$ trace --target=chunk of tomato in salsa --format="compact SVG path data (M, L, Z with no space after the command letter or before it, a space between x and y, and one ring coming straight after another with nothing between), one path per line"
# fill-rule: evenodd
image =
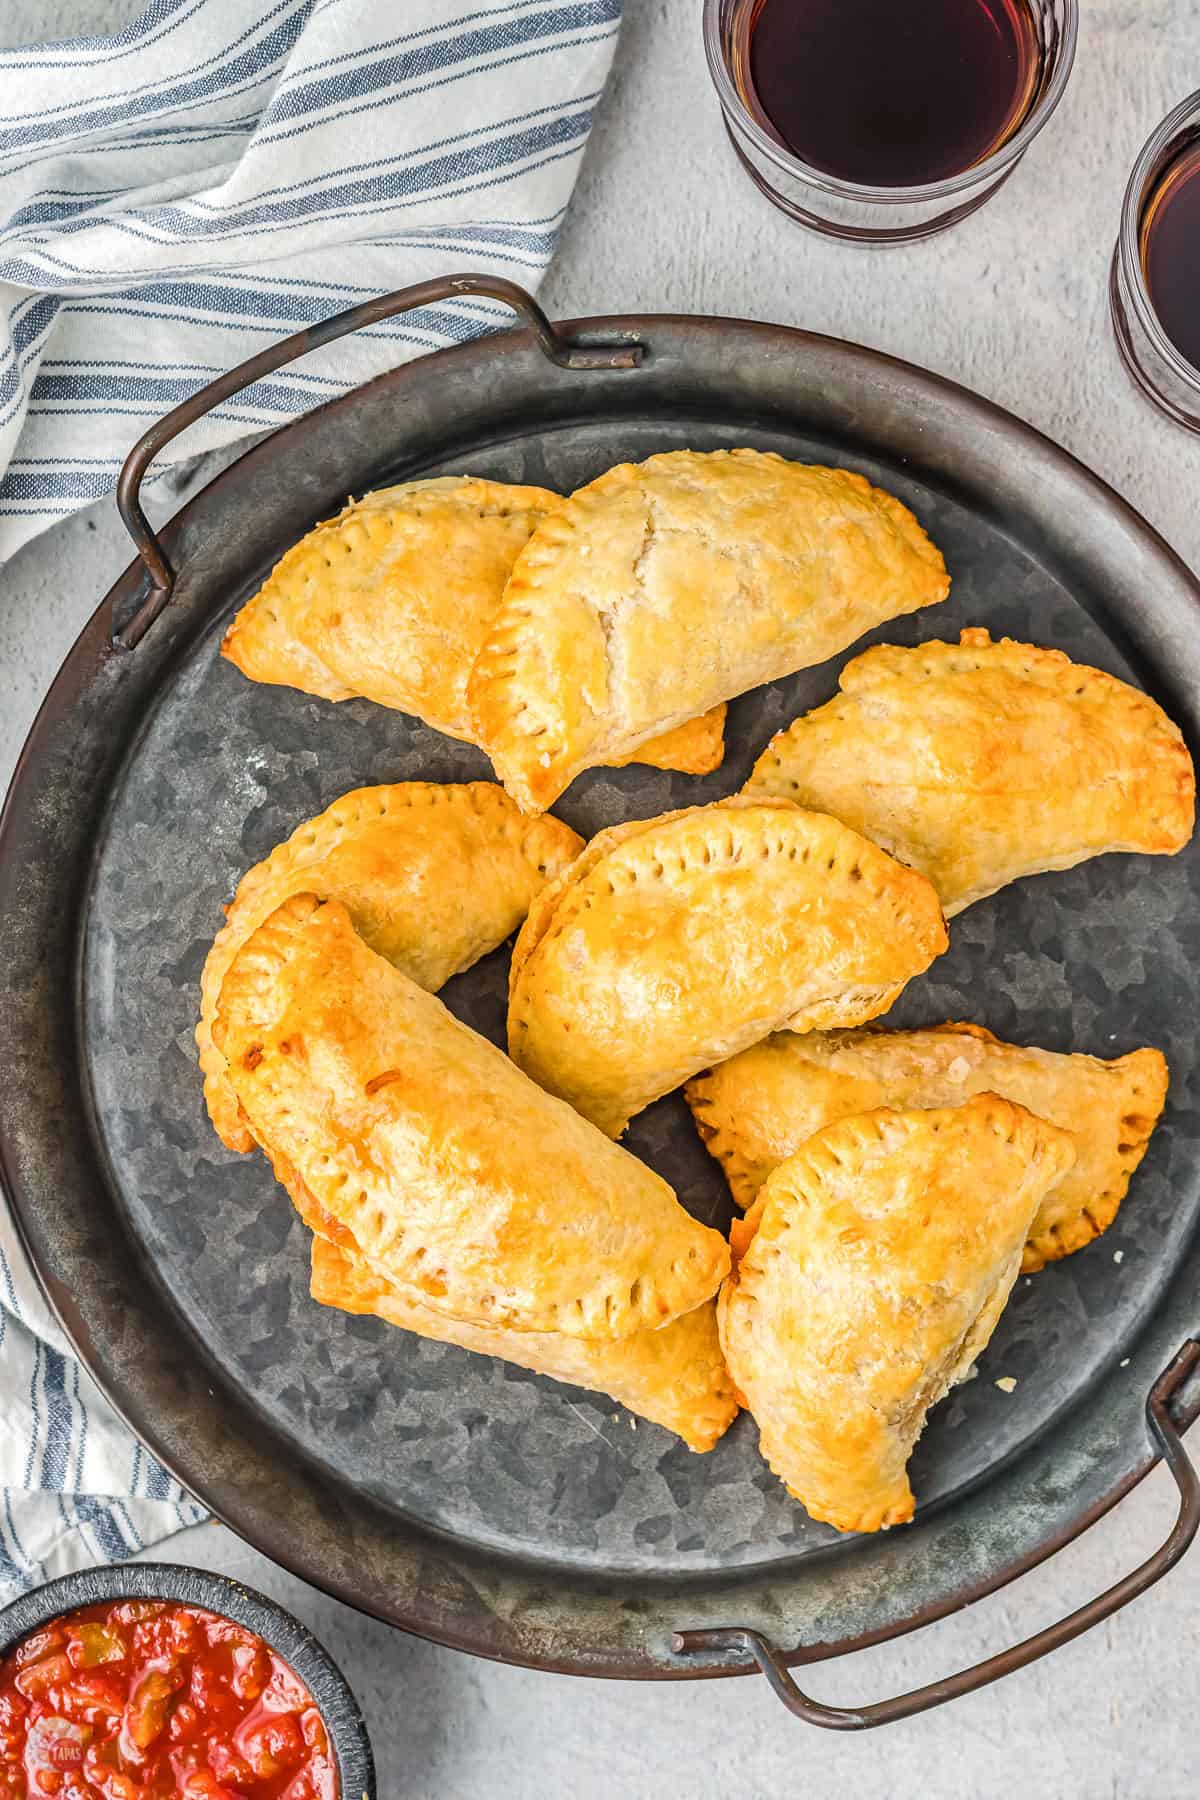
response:
M326 1729L311 1695L292 1669L252 1632L214 1613L173 1603L130 1600L84 1608L33 1634L0 1663L0 1800L279 1800L338 1800L337 1774Z

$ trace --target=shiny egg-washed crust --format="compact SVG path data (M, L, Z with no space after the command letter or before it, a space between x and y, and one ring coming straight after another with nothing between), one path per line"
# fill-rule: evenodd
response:
M364 941L430 993L501 944L519 926L538 890L567 866L583 842L570 828L550 816L529 820L495 783L442 784L411 782L353 790L305 823L242 878L206 961L201 980L201 1014L196 1035L209 1115L221 1139L230 1149L247 1152L254 1144L211 1034L220 988L233 957L248 937L291 893L306 892L343 901Z
M466 696L468 676L499 605L516 557L538 524L564 504L560 496L542 488L495 483L471 477L446 477L398 485L368 494L318 526L284 555L260 591L240 610L224 638L221 652L251 680L292 687L335 702L359 696L416 716L452 738L475 742ZM709 773L720 765L724 752L724 707L693 718L625 760L696 774Z
M1071 1164L1075 1150L1070 1136L1004 1099L984 1094L955 1109L860 1114L820 1131L770 1176L744 1226L741 1257L718 1305L721 1340L735 1385L759 1426L761 1449L770 1466L811 1515L844 1531L873 1531L911 1519L915 1504L905 1468L930 1408L966 1375L992 1334L1018 1272L1027 1229L1042 1198Z
M317 1302L356 1314L372 1313L389 1324L478 1353L499 1357L549 1377L606 1393L630 1410L678 1434L696 1453L710 1451L732 1422L739 1408L717 1338L715 1302L710 1300L659 1329L612 1340L586 1340L552 1332L520 1332L489 1324L475 1324L436 1313L417 1294L387 1282L364 1260L350 1231L321 1207L291 1165L277 1157L274 1168L303 1221L313 1233L311 1295Z
M605 1394L630 1411L677 1434L694 1452L709 1452L736 1417L738 1407L719 1344L713 1300L707 1302L656 1331L643 1331L618 1340L589 1341L553 1333L515 1332L497 1326L472 1324L439 1316L415 1296L382 1280L357 1254L317 1236L312 1245L311 1295L316 1302L354 1314L375 1316L397 1327L480 1354L502 1358L539 1374Z
M375 1273L420 1295L433 1310L478 1324L602 1339L655 1328L711 1298L729 1266L725 1239L690 1218L664 1181L522 1075L498 1049L454 1019L444 1006L362 942L344 905L303 893L287 899L239 950L223 982L212 1032L251 1132L281 1169L290 1168L324 1211L346 1228Z
M509 1047L516 1064L615 1138L633 1115L698 1072L787 1024L803 1029L860 1023L888 1009L910 978L922 972L947 945L945 926L932 886L833 819L776 801L758 803L736 798L620 826L596 836L567 870L536 897L515 946L510 977Z
M703 454L678 450L613 468L544 518L518 558L467 687L474 728L504 784L526 810L544 810L583 769L627 756L650 737L746 690L830 658L875 625L945 599L950 584L942 557L906 506L850 471L796 464L773 454L740 449Z
M722 702L697 716L687 719L670 730L657 735L626 755L610 758L606 766L621 767L637 764L697 776L710 774L721 766L725 753L726 704Z
M778 735L761 756L742 792L758 798L771 793L833 814L933 880L948 917L1020 877L1069 867L1108 851L1174 854L1190 839L1194 821L1195 780L1192 762L1179 730L1150 697L1105 672L1072 662L1064 653L1007 640L993 643L986 629L964 629L959 643L928 642L915 648L876 646L850 662L840 675L840 694Z
M975 1024L949 1023L934 1028L897 1032L878 1030L775 1035L689 1083L685 1094L702 1139L723 1169L738 1206L749 1207L769 1174L819 1130L841 1118L882 1107L901 1109L952 1106L983 1092L996 1092L1072 1134L1077 1160L1038 1208L1023 1255L1022 1272L1031 1273L1084 1247L1112 1224L1166 1102L1168 1064L1158 1049L1142 1048L1110 1061L1009 1045Z

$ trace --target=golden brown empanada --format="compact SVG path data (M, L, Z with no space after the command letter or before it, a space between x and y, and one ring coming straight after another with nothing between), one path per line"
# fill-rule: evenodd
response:
M905 1468L929 1409L966 1374L989 1340L1016 1277L1028 1228L1044 1194L1059 1181L1075 1157L1072 1137L1008 1101L984 1094L959 1107L929 1111L877 1111L848 1118L817 1133L769 1177L746 1224L756 1229L718 1305L721 1340L735 1385L758 1423L763 1456L812 1516L845 1531L871 1531L911 1519L915 1507Z
M359 1256L317 1236L313 1241L311 1295L319 1303L356 1314L370 1314L403 1329L484 1355L498 1357L552 1378L605 1393L631 1411L678 1434L695 1452L710 1451L737 1415L738 1407L718 1341L714 1302L708 1301L658 1330L642 1331L618 1340L589 1341L556 1333L516 1332L498 1326L472 1324L435 1313L414 1296L383 1281Z
M909 978L923 971L946 946L945 925L932 886L835 820L779 802L752 803L736 798L601 832L566 871L536 897L514 950L510 980L509 1043L511 1056L529 1075L616 1138L633 1115L698 1071L788 1024L802 1029L863 1022L889 1008Z
M286 897L299 891L339 900L349 908L354 926L368 944L430 993L503 942L522 921L536 892L564 869L583 844L568 826L548 816L535 822L523 816L501 788L493 783L443 784L412 782L354 790L305 823L242 878L204 967L197 1041L209 1115L223 1142L232 1150L249 1151L253 1142L226 1077L225 1060L212 1042L211 1028L221 984L237 950Z
M986 629L968 629L957 645L933 641L912 649L881 645L852 660L841 673L841 694L780 733L762 754L743 792L756 798L772 793L833 814L933 880L948 917L1023 875L1066 868L1110 850L1174 854L1187 842L1193 829L1195 784L1191 760L1179 730L1152 699L1106 673L1071 662L1061 651L990 639Z
M467 678L498 607L515 560L537 524L564 504L559 495L537 487L512 486L464 476L408 483L370 493L309 533L284 556L260 591L239 611L222 644L223 654L252 680L293 687L335 702L359 696L419 717L452 738L476 742L466 700ZM634 760L698 775L718 768L723 756L724 706L690 719L659 741L644 746Z
M344 905L303 893L287 899L239 950L222 984L213 1034L254 1139L302 1181L320 1207L345 1227L376 1274L419 1295L433 1310L476 1323L612 1339L664 1324L711 1297L728 1267L728 1247L720 1235L689 1218L666 1183L524 1077L498 1049L461 1024L437 1001L362 942Z
M474 728L508 790L530 811L547 808L581 770L627 756L656 734L755 686L825 660L882 622L944 599L950 587L943 560L906 506L849 471L798 464L744 448L703 454L680 450L612 469L544 518L517 561L468 686Z
M686 1096L703 1139L722 1166L738 1206L749 1207L767 1176L817 1131L842 1118L881 1107L903 1109L951 1106L984 1092L1000 1094L1072 1134L1077 1152L1075 1164L1045 1197L1033 1222L1022 1265L1027 1273L1085 1246L1112 1224L1165 1103L1169 1075L1164 1057L1157 1049L1143 1048L1111 1061L1008 1045L977 1025L948 1023L937 1028L897 1032L878 1030L775 1035L688 1083Z

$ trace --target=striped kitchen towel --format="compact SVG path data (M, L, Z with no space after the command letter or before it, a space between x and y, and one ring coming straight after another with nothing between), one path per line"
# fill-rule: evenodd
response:
M503 274L535 288L552 253L615 44L621 0L181 0L154 0L121 34L0 52L0 561L40 530L113 488L124 455L149 424L206 381L278 338L378 293L467 267ZM93 1561L118 1559L205 1515L120 1424L75 1359L41 1296L0 1198L0 1600L41 1579ZM172 445L162 465L272 427L416 354L474 336L511 316L490 302L463 299L372 327L254 385Z
M6 1212L0 1207L0 1605L34 1584L92 1563L120 1560L206 1515L123 1426L72 1354L32 1275Z
M0 52L0 561L54 521L112 490L124 455L148 425L208 380L277 339L378 293L467 267L504 274L535 288L551 256L615 45L622 0L246 0L155 0L120 34ZM377 325L263 380L225 404L169 447L157 469L278 424L410 356L476 335L511 316L490 302L465 299Z

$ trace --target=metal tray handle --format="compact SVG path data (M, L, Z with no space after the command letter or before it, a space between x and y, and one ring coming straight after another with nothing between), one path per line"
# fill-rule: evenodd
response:
M1056 1624L956 1675L863 1708L829 1707L808 1697L791 1677L784 1657L757 1632L740 1626L676 1632L671 1645L680 1656L737 1649L753 1659L786 1709L810 1724L841 1731L868 1729L917 1714L981 1688L1036 1661L1115 1613L1165 1575L1188 1549L1200 1527L1200 1481L1167 1410L1171 1397L1200 1363L1200 1341L1189 1338L1153 1386L1145 1403L1149 1433L1178 1484L1181 1508L1168 1539L1141 1567ZM148 430L127 456L117 486L117 507L148 574L148 591L131 620L111 639L115 650L133 651L171 599L176 575L140 504L140 485L153 458L184 429L253 382L308 353L372 323L458 296L483 296L510 306L530 328L542 352L559 367L572 370L638 368L643 356L638 344L577 345L562 337L527 291L502 278L471 274L428 281L373 299L279 341L198 391Z
M150 463L169 442L195 421L260 378L310 352L380 320L460 296L481 296L509 305L529 327L543 353L559 367L570 370L629 369L640 366L643 347L629 341L610 345L575 345L563 337L524 288L501 278L478 273L430 280L368 301L279 341L199 390L150 428L132 449L122 468L117 487L117 506L148 574L148 591L131 620L111 638L115 650L134 650L171 599L176 577L160 540L146 518L140 502L141 482Z
M671 1647L681 1655L737 1649L752 1657L785 1708L808 1723L842 1732L868 1729L912 1716L974 1691L1032 1663L1091 1629L1147 1590L1179 1561L1200 1528L1200 1481L1167 1409L1171 1398L1200 1363L1200 1341L1189 1338L1151 1388L1145 1407L1150 1436L1172 1473L1180 1493L1180 1508L1174 1527L1164 1543L1145 1563L1093 1600L1037 1634L960 1673L896 1697L859 1708L828 1707L804 1694L789 1672L784 1656L755 1631L739 1627L681 1631L674 1636Z

